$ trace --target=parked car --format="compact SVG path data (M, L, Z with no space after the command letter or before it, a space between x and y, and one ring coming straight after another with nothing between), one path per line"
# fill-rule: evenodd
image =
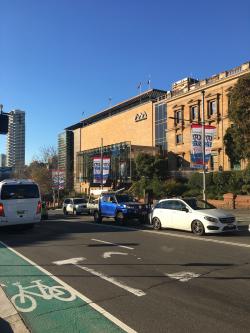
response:
M88 213L87 202L88 201L84 198L66 198L63 203L63 207L62 207L64 215L72 214L77 215L84 213Z
M99 198L89 198L88 203L87 201L87 205L88 213L91 215L93 215L96 210L98 210L99 204Z
M234 215L223 210L217 208L205 201L194 198L173 198L171 199L163 199L158 202L152 210L150 219L154 229L158 230L162 228L170 228L191 231L195 234L200 236L206 233L219 233L229 231L237 231L237 222Z
M125 223L129 219L134 219L134 218L138 219L142 222L147 222L148 209L147 205L138 202L131 196L127 194L122 194L114 192L104 193L104 194L100 196L99 200L98 209L95 209L94 214L94 220L97 222L101 222L103 217L108 218L115 218L115 222Z

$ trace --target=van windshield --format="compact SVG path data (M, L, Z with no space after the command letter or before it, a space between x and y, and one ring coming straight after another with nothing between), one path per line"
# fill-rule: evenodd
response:
M18 184L16 185L4 185L2 186L1 197L2 200L24 199L37 198L39 198L39 193L38 186L34 184Z

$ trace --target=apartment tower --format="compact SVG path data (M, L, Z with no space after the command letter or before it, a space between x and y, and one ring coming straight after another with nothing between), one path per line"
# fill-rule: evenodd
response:
M14 110L9 113L9 120L7 140L7 166L12 167L16 170L19 170L23 168L25 164L25 112L20 110Z

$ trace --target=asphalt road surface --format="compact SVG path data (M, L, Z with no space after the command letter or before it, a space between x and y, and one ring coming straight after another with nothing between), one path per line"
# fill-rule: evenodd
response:
M40 267L47 273L56 277L96 306L107 312L113 323L116 319L119 327L122 331L135 332L250 332L250 240L248 228L234 234L197 237L189 233L171 230L155 231L132 222L128 227L118 226L112 221L105 221L101 224L95 224L92 217L84 216L63 216L60 211L50 212L50 218L32 230L20 231L0 230L0 239L4 245L14 250L11 255L22 255L22 260L26 258ZM14 259L6 259L7 264L3 264L4 256L1 263L0 279L5 277L6 281L20 281L22 273L16 273L14 265L10 268ZM32 332L33 324L41 314L37 314L27 320ZM33 273L26 272L30 280L34 280ZM71 327L72 332L80 332L79 328ZM84 308L79 305L80 313L84 313ZM69 313L73 319L76 311ZM91 327L90 331L99 332ZM39 301L37 297L37 308L39 308ZM63 332L59 325L58 332ZM49 319L54 321L55 315ZM92 320L90 315L86 320ZM107 327L108 333L112 329Z

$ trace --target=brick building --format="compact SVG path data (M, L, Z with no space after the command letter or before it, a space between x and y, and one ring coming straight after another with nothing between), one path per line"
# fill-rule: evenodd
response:
M202 103L202 95L204 92L204 113L205 123L216 127L216 134L213 142L211 158L208 166L209 170L227 170L244 168L244 163L242 160L241 165L231 165L227 155L226 156L223 140L226 130L231 124L228 117L229 93L240 77L250 72L250 63L248 62L231 70L223 72L200 81L191 78L187 78L177 82L172 85L172 90L168 92L165 96L161 96L158 100L166 103L168 112L167 128L168 156L168 161L169 171L186 170L190 169L191 128L191 123L198 123L201 121Z

